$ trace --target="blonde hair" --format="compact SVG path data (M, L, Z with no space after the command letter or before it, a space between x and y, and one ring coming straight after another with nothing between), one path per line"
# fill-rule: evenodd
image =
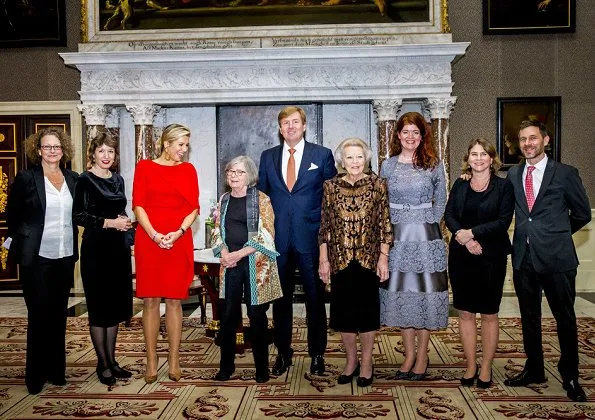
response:
M183 125L179 124L171 124L166 126L163 131L159 141L160 151L160 155L164 153L164 145L166 142L170 143L176 140L186 136L191 137L191 132L189 128Z

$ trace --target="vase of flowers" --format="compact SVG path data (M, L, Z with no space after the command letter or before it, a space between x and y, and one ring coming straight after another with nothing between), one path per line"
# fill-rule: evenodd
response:
M217 202L214 200L212 200L211 203L209 215L205 220L205 248L211 248L211 240L212 232L215 226L215 222L218 215Z

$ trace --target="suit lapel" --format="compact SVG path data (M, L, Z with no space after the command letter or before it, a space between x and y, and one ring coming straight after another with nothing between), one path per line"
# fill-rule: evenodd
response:
M285 187L287 190L287 187L282 174L282 162L283 148L283 144L279 146L273 151L273 155L275 171L280 181Z
M535 201L533 208L540 203L541 199L545 193L545 191L551 182L555 171L555 164L552 159L548 159L544 173L544 174L537 198L536 196Z
M40 166L35 169L33 174L35 182L43 213L45 213L46 207L46 202L45 183L43 170Z
M70 192L71 196L74 196L75 182L75 178L71 176L71 173L67 172L63 169L62 168L62 172Z
M312 161L313 149L314 149L310 143L304 140L304 148L299 170L298 171L298 175L296 183L294 186L293 190L300 187L301 181L308 170Z

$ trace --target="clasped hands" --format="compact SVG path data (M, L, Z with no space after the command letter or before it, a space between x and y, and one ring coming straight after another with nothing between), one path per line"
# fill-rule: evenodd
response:
M471 254L478 255L482 255L482 248L480 244L475 240L471 229L459 229L455 234L455 239L459 244L464 245Z
M124 232L128 230L132 227L132 223L131 219L124 215L117 215L119 216L115 219L106 220L106 224L105 227L110 227Z
M227 268L231 268L236 267L238 263L242 258L237 251L231 252L224 248L222 248L221 252L220 263L223 267Z
M160 248L165 249L171 249L176 241L184 234L180 230L176 230L178 231L170 232L164 235L160 233L156 233L153 241L157 243Z

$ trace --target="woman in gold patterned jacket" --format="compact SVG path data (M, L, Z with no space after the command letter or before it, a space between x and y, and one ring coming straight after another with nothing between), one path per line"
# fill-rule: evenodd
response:
M331 284L330 327L341 333L347 360L343 372L338 379L339 384L350 383L356 375L358 386L369 386L373 379L373 365L372 354L376 329L380 327L379 283L388 280L388 252L393 239L392 226L390 222L386 180L380 178L369 170L372 151L365 142L357 138L348 138L341 143L335 152L335 161L339 174L334 178L325 182L323 192L322 215L319 236L320 253L319 274L323 282ZM361 345L361 365L357 358L356 342L358 333Z
M274 213L269 197L255 188L259 176L254 161L246 156L238 156L230 161L225 167L226 181L231 190L222 196L219 203L219 216L216 221L213 233L214 255L220 257L221 270L219 292L223 302L221 310L220 344L221 350L220 369L214 379L221 381L229 380L234 372L235 342L237 323L241 316L241 305L243 296L250 322L251 341L256 371L255 378L259 384L269 381L267 332L268 322L266 313L270 302L281 297L282 293L276 261L278 254L275 249L274 240Z

